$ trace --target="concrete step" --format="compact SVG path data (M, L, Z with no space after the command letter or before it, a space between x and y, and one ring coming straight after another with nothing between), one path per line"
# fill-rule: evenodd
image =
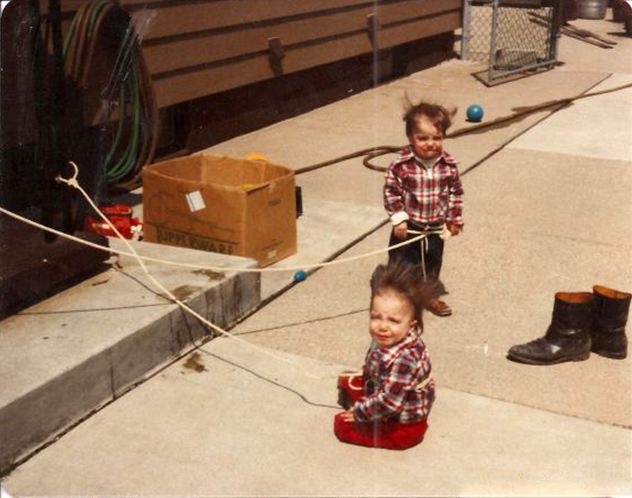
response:
M149 279L135 258L128 256L112 256L105 271L0 322L0 425L0 474L5 471L91 413L121 396L140 382L172 362L190 349L193 341L201 342L213 334L202 322L173 303ZM259 273L218 272L146 262L148 270L158 282L201 315L221 327L229 327L260 304L260 277ZM142 242L133 242L134 249L146 256L207 266L245 268L257 267L255 260ZM110 239L112 249L127 250L121 241Z

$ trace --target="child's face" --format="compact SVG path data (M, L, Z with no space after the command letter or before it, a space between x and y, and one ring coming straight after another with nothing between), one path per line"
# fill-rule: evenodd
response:
M423 116L418 118L412 134L408 135L409 143L418 157L429 160L434 159L442 153L443 147L443 132L438 128L429 120Z
M380 347L389 347L394 345L401 341L405 338L409 331L413 330L417 323L414 317L414 310L412 305L401 293L388 289L374 296L371 303L369 330L371 336Z

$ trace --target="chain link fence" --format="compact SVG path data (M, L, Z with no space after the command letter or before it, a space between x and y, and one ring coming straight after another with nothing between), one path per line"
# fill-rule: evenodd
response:
M516 74L553 66L557 58L557 43L559 32L558 22L559 2L554 0L465 0L461 54L462 60L472 60L488 64L488 68L486 78L490 83Z

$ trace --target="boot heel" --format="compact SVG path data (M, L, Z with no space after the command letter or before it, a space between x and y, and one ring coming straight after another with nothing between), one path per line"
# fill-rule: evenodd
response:
M604 350L593 350L592 352L598 355L606 358L618 360L622 360L627 358L627 351L619 352L615 352Z

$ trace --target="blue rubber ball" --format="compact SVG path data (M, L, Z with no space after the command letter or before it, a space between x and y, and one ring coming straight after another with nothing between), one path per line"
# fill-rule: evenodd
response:
M468 107L466 112L467 120L473 122L478 122L482 120L484 113L483 108L477 104L473 104Z
M305 280L307 276L307 274L305 271L301 270L300 270L296 272L294 276L294 280L297 282L300 282Z

